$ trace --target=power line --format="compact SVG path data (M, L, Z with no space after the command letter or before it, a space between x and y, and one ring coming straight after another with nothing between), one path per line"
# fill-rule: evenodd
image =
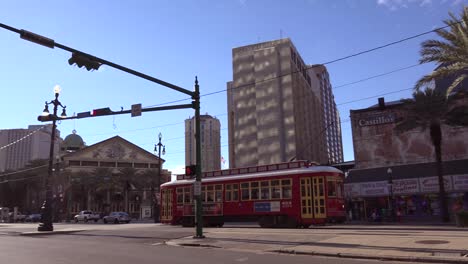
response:
M0 184L12 182L21 181L37 178L42 178L45 176L34 176L30 177L17 179L13 179L9 180L0 181Z
M232 90L250 86L280 78L293 74L300 73L304 70L307 70L324 65L328 65L337 62L368 53L381 49L394 45L413 39L450 27L453 25L461 23L461 21L457 21L457 22L441 27L428 31L411 36L376 47L346 56L329 61L320 64L316 64L308 67L306 67L302 70L298 70L276 76L268 78L258 81L234 87L228 88ZM224 89L213 92L201 95L200 97L204 97L224 92L229 89ZM182 99L175 101L159 104L154 106L159 106L176 102L186 101L192 98L188 98L186 99Z
M384 76L397 72L405 70L419 66L424 64L422 64L418 63L413 65L401 68L387 72L369 77L355 81L348 83L340 85L333 87L333 90L351 85L369 80Z
M31 168L25 169L20 171L16 171L9 173L7 173L0 175L0 177L4 177L16 174L25 172L33 170L44 167L49 166L46 164L44 165L43 165Z
M1 147L0 146L0 151L9 147L18 143L27 138L31 136L40 130L46 127L46 125L44 125L28 134L27 135L12 142L11 142L8 144Z
M386 93L381 94L372 96L359 99L354 100L341 103L337 104L337 106L348 104L360 101L371 99L386 95L398 93L404 91L411 90L414 88L406 88L408 89L403 89Z

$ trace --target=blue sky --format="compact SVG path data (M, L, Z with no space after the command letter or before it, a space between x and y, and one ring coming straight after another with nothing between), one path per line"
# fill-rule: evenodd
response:
M291 38L307 65L322 63L442 26L450 11L459 14L467 0L307 0L285 1L276 0L124 1L112 0L92 1L28 1L1 1L0 22L21 29L25 29L53 39L57 42L139 71L193 91L194 77L198 76L202 95L226 89L226 81L232 80L232 48L287 37ZM129 109L132 104L141 103L144 108L186 98L184 94L103 65L98 71L90 72L67 64L71 53L58 49L51 49L23 40L15 33L0 28L0 88L3 94L0 109L3 113L0 129L25 128L31 124L38 124L36 119L43 109L44 101L53 99L53 88L57 83L63 88L59 99L67 108L68 114L109 106L112 110ZM140 117L125 115L64 121L58 127L64 137L75 128L88 145L118 135L152 152L159 132L164 136L162 141L166 146L166 168L179 172L184 165L184 120L194 115L192 109L145 113ZM353 149L348 110L364 108L376 103L378 98L343 104L347 102L413 87L417 79L433 69L434 65L421 65L406 70L333 90L341 114L345 160L353 160ZM436 35L431 34L367 54L327 65L333 87L341 85L418 63L420 42ZM223 157L228 161L227 112L226 93L222 92L202 98L201 111L220 118L222 129L221 143ZM385 95L386 102L411 96L411 90Z

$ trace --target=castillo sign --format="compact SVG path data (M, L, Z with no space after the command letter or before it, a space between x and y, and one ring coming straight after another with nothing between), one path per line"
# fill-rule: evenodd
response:
M372 115L359 119L358 123L360 127L361 126L368 126L384 124L389 123L394 123L396 118L395 119L395 114L391 113L382 113L378 114Z

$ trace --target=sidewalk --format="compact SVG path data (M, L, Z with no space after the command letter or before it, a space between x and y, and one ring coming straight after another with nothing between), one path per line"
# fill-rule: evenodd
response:
M205 228L205 239L196 239L189 237L168 241L167 245L180 246L190 246L220 248L232 250L270 252L293 254L301 254L349 258L389 260L436 263L468 263L468 229L457 228L453 226L430 226L374 225L370 226L356 225L343 225L339 226L332 226L316 227L308 229L269 229L247 228Z

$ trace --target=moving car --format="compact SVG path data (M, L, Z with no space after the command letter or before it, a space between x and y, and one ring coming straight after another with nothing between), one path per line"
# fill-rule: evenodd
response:
M111 212L108 216L104 216L103 221L105 223L113 223L117 224L123 222L128 223L132 220L131 219L127 212Z
M31 214L27 216L26 215L25 221L28 222L39 222L41 219L41 214Z
M78 213L80 214L75 215L74 219L76 223L77 222L82 221L87 222L92 220L95 222L96 222L100 219L100 215L99 214L95 214L91 211L82 211Z

